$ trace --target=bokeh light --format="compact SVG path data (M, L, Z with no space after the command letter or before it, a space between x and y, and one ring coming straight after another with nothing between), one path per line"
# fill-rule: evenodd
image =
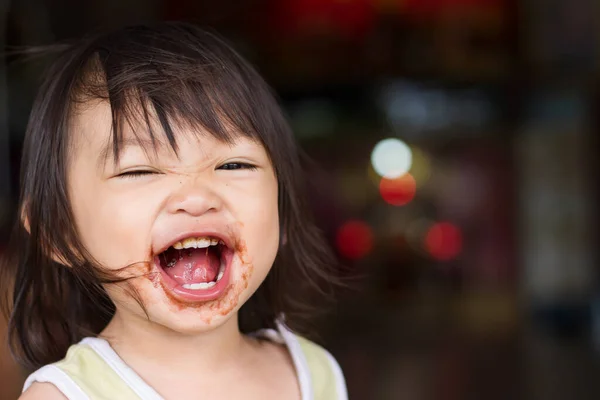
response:
M463 244L462 233L460 229L452 223L445 222L441 222L433 225L428 231L425 238L425 245L426 249L431 256L437 260L446 261L456 258L462 250Z
M431 161L429 156L423 151L417 147L411 146L412 154L412 164L409 172L414 178L418 187L420 188L426 183L427 183L431 175Z
M372 163L368 164L367 176L370 183L378 190L380 183L382 177L377 173L373 167Z
M383 199L388 203L395 206L402 206L407 204L412 201L416 194L416 182L414 178L410 173L407 173L402 176L395 178L382 178L379 187L380 193Z
M354 260L361 259L371 252L373 245L373 233L371 227L363 221L355 220L347 222L340 227L337 232L336 241L337 248L339 252L343 257Z
M393 138L389 138L381 141L375 146L371 154L371 162L375 171L382 177L393 178L400 177L409 171L412 165L412 152L409 146L399 139Z

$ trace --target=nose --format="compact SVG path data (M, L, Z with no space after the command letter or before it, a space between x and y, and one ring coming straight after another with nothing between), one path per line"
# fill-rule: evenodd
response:
M220 210L222 206L222 200L216 191L211 187L210 182L203 181L199 179L190 178L178 183L178 189L169 197L167 205L167 210L173 214L179 214L184 213L193 216L199 216Z

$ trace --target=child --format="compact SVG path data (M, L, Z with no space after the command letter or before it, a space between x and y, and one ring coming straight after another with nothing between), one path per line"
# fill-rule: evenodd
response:
M2 271L3 292L12 294L3 306L10 312L11 349L25 367L35 371L26 382L21 399L345 399L347 395L341 369L328 352L296 334L303 331L302 321L328 298L333 277L332 258L320 234L306 214L299 181L300 161L294 139L275 99L261 77L237 53L213 35L183 23L164 23L153 26L137 26L87 39L62 50L49 71L33 108L24 145L20 218L13 237L12 254Z

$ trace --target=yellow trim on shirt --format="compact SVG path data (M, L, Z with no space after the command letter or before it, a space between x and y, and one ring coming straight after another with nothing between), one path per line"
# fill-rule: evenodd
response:
M83 344L79 344L70 347L65 358L55 364L59 368L67 374L90 398L90 400L127 400L140 399L136 394L126 383L89 345Z
M307 362L311 378L314 396L314 400L334 400L339 398L336 388L336 378L326 352L322 347L301 337L296 336Z

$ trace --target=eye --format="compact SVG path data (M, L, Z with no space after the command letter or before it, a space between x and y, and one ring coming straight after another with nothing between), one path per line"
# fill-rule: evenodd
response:
M217 169L224 170L237 170L241 169L256 170L257 168L256 166L251 164L238 162L230 162L232 163L228 163L224 164L217 168Z
M121 173L116 177L123 178L136 178L148 175L156 174L158 172L151 170L130 170Z

